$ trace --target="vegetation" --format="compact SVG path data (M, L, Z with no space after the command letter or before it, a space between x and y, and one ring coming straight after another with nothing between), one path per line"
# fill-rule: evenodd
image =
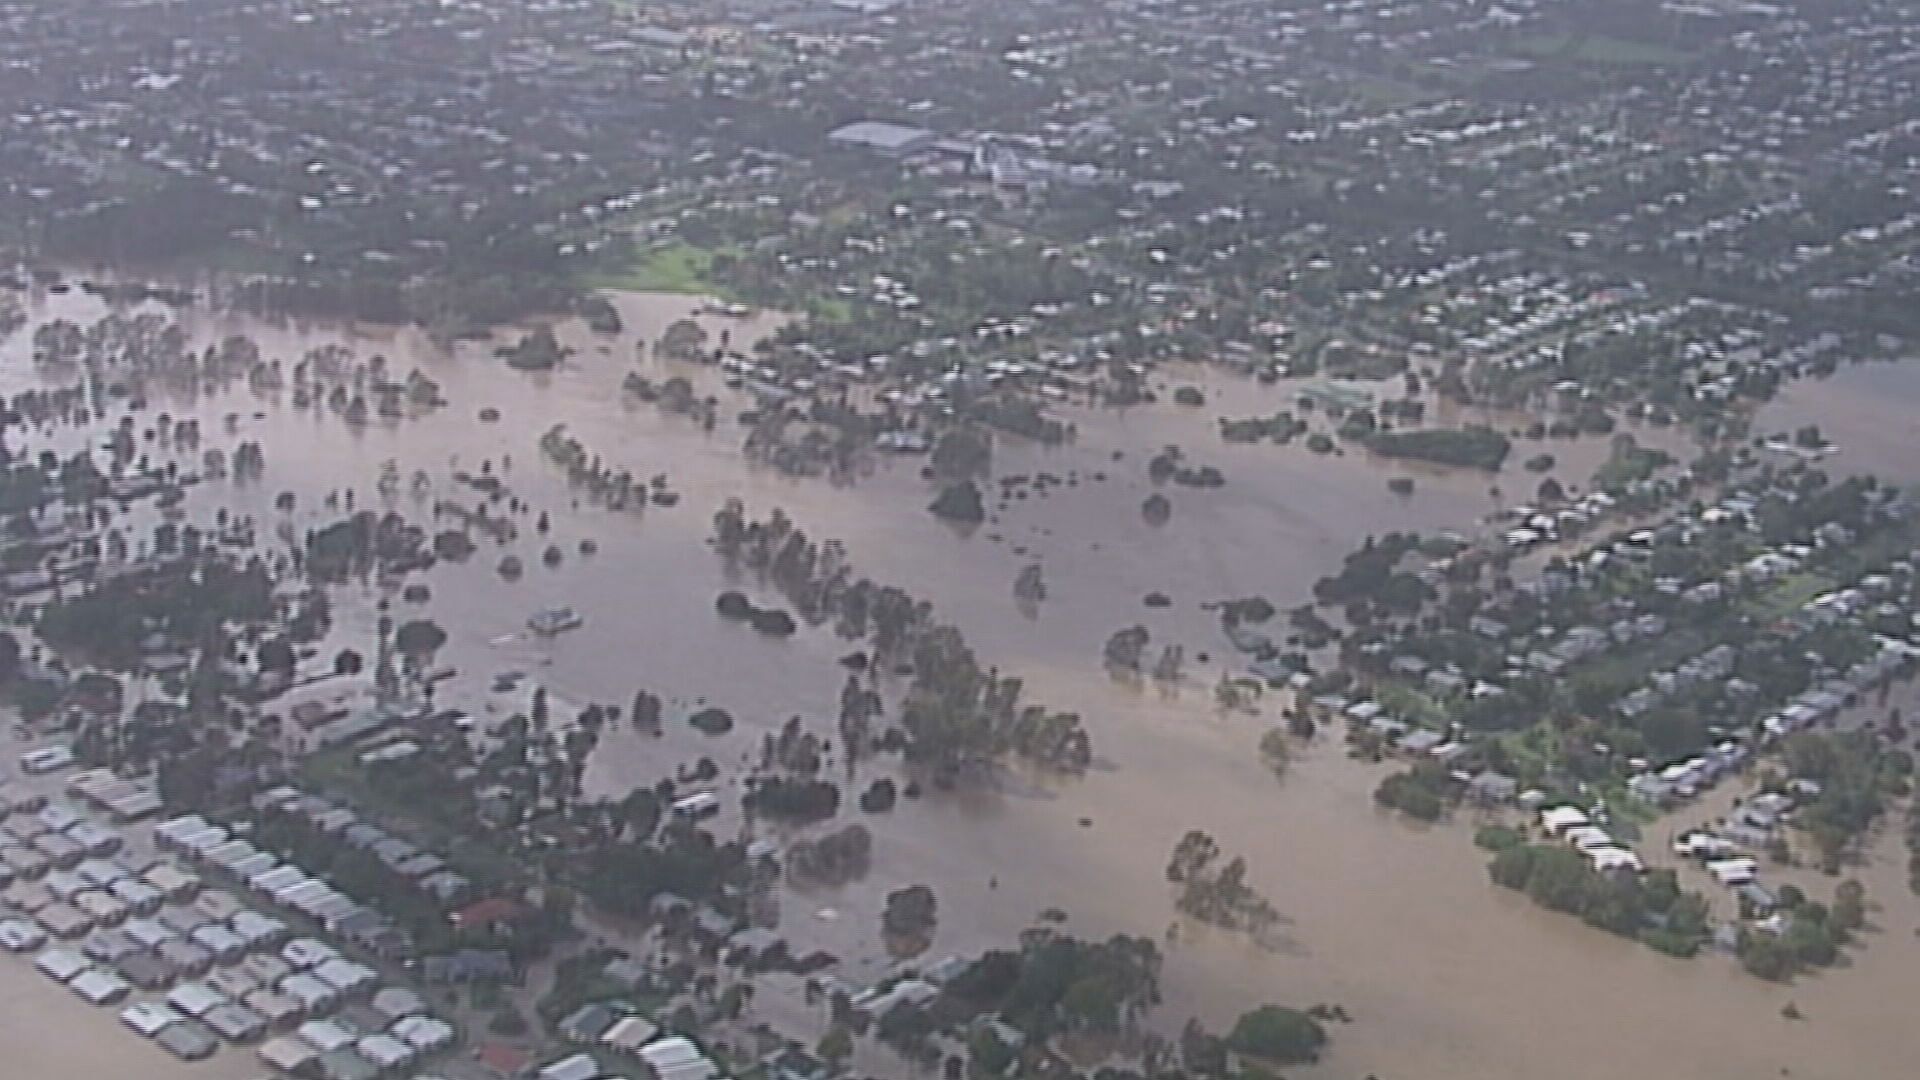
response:
M982 667L957 630L933 620L930 607L917 602L903 590L855 576L838 541L815 545L778 510L765 522L749 522L738 502L729 502L714 518L714 544L721 557L759 571L793 603L802 620L831 623L843 639L870 641L873 667L884 670L903 662L912 673L898 716L908 759L931 766L943 782L1007 752L1052 768L1076 772L1091 765L1091 744L1077 715L1021 703L1023 683Z
M1836 874L1854 847L1884 811L1890 799L1908 792L1914 762L1908 752L1883 749L1871 730L1838 733L1810 731L1794 734L1784 747L1783 762L1791 778L1817 782L1820 791L1798 809L1793 822L1813 844L1817 866Z
M882 917L883 931L890 937L900 941L917 943L919 952L932 935L937 921L937 903L933 891L924 885L914 885L888 893Z
M756 779L744 801L747 808L753 813L797 823L806 823L831 819L839 811L840 791L836 785L825 781L775 777Z
M561 346L551 327L543 325L522 336L516 344L499 348L497 352L513 369L525 371L549 371L561 364L572 351L568 348Z
M1445 767L1436 762L1422 762L1407 770L1392 774L1382 780L1374 794L1375 802L1423 821L1438 821L1451 799L1450 781Z
M601 287L627 290L706 295L721 295L726 291L713 280L714 251L681 242L671 242L652 247L643 252L629 269L595 276L590 280Z
M1134 1029L1160 999L1161 956L1151 939L1117 936L1100 943L1090 943L1048 930L1038 929L1023 933L1020 951L989 951L949 986L950 994L977 1009L994 1013L1038 1043L1058 1034L1073 1032L1116 1034Z
M1221 438L1228 443L1250 443L1264 441L1285 445L1308 431L1308 422L1296 418L1291 412L1281 411L1270 417L1232 420L1224 418L1220 420Z
M1635 938L1658 950L1677 956L1692 956L1708 937L1707 903L1698 893L1683 893L1672 870L1658 870L1639 875L1628 868L1606 874L1596 870L1582 853L1563 844L1516 844L1499 851L1488 868L1494 883L1525 893L1542 907L1580 916L1588 924L1622 936Z
M1191 830L1176 845L1166 870L1167 880L1181 888L1175 905L1181 912L1201 922L1232 930L1244 930L1261 939L1277 927L1280 917L1270 902L1245 883L1246 862L1238 855L1222 865L1219 861L1222 853L1213 838L1200 830Z
M1327 1040L1326 1031L1320 1023L1307 1013L1274 1005L1263 1005L1240 1016L1226 1038L1227 1045L1236 1052L1280 1064L1306 1064L1316 1061Z
M1805 969L1829 967L1838 961L1842 949L1865 923L1865 889L1858 881L1850 880L1840 885L1831 906L1812 901L1787 887L1781 890L1783 926L1776 932L1756 928L1742 932L1737 952L1744 968L1757 977L1773 981L1786 981Z
M929 510L936 516L946 520L962 524L979 524L985 520L986 514L983 499L978 485L970 479L945 487L930 505Z
M1458 429L1422 429L1379 431L1365 439L1368 449L1384 457L1413 459L1437 464L1498 471L1512 448L1507 436L1482 425Z

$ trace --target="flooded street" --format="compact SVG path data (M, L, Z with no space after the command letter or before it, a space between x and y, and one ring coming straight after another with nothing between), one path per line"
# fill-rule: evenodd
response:
M724 764L758 756L761 738L794 714L831 733L849 645L821 627L774 641L714 615L715 593L733 586L775 603L773 591L749 577L732 584L705 542L714 509L736 496L758 517L781 506L812 539L842 538L859 574L908 588L961 630L983 661L1026 679L1029 700L1082 713L1098 765L1070 782L1012 774L997 790L932 795L883 815L858 815L851 795L893 763L864 768L842 805L875 833L872 875L840 890L785 891L782 930L799 946L838 953L850 982L878 976L888 965L877 931L885 892L912 883L932 886L941 910L931 957L1006 946L1046 908L1060 908L1080 936L1125 932L1161 939L1169 954L1159 1026L1174 1032L1192 1011L1219 1028L1256 1003L1338 1003L1354 1016L1323 1065L1296 1075L1381 1080L1617 1080L1621 1078L1888 1080L1911 1075L1920 1040L1909 1014L1920 989L1920 913L1904 884L1905 851L1884 842L1866 879L1878 927L1850 966L1783 988L1749 978L1726 957L1677 962L1587 927L1489 883L1468 822L1423 829L1381 814L1370 799L1381 770L1348 760L1330 732L1276 780L1254 750L1266 719L1219 715L1211 692L1230 648L1201 602L1260 594L1290 609L1366 534L1398 530L1479 532L1488 513L1529 497L1540 478L1518 464L1544 449L1560 458L1555 475L1584 489L1607 440L1516 445L1504 474L1422 471L1291 447L1224 445L1215 421L1288 408L1295 390L1182 372L1210 386L1206 409L1154 406L1115 414L1066 409L1079 439L1055 450L1000 442L994 475L1051 473L1078 483L1009 504L969 534L932 517L918 457L888 460L850 487L744 465L732 416L747 401L726 396L715 433L620 393L624 374L684 375L720 395L716 372L635 356L635 331L648 342L698 303L686 297L627 296L620 301L628 332L611 339L562 328L577 354L551 376L512 372L481 342L442 352L412 333L345 341L362 357L383 352L398 373L419 365L451 403L431 415L351 429L325 410L301 412L239 389L208 402L153 401L150 406L202 418L207 446L254 438L265 446L265 475L243 486L222 480L191 489L196 518L218 507L303 531L338 516L321 508L328 492L353 487L369 507L383 462L430 473L433 493L394 505L425 526L436 496L471 502L448 478L489 458L513 494L553 516L552 535L535 536L530 514L510 550L528 563L523 580L503 582L491 542L464 564L442 562L427 574L429 603L393 603L397 620L429 614L451 634L440 660L461 670L437 701L496 718L524 707L525 696L490 693L494 673L519 669L550 688L556 706L627 702L641 688L667 699L665 734L655 739L612 724L590 764L586 787L615 797L707 755ZM1166 941L1176 914L1162 870L1177 838L1197 827L1249 861L1249 878L1285 919L1287 947L1272 953L1191 924ZM1896 368L1845 369L1833 383L1791 388L1758 431L1814 417L1837 443L1910 471L1919 379L1907 404L1845 381ZM616 514L585 504L534 445L558 422L612 467L666 475L681 504ZM1188 652L1186 683L1174 694L1116 684L1099 667L1102 642L1135 622ZM1158 529L1141 520L1148 458L1169 443L1227 476L1220 490L1167 489L1174 515ZM339 334L186 312L178 318L201 343L243 331L288 363ZM84 1009L20 964L0 964L0 1029ZM0 345L0 382L9 394L36 381L27 330ZM523 633L528 613L559 604L579 610L585 626L550 640ZM697 701L726 707L741 723L730 735L709 739L682 722ZM1013 578L1029 561L1044 566L1049 598L1028 613L1013 599ZM76 294L38 299L31 314L90 322L103 308ZM364 636L378 592L367 586L363 603L336 603L337 637ZM66 1057L20 1075L105 1075L126 1070ZM1899 420L1876 444L1826 411L1854 409L1868 430ZM1386 479L1415 475L1412 495L1391 494ZM149 1049L140 1075L173 1077ZM711 320L741 336L775 325ZM557 569L539 564L548 542L566 552ZM281 490L298 496L291 516L273 508ZM1158 589L1174 606L1150 610L1141 597ZM1808 1019L1778 1015L1791 999Z

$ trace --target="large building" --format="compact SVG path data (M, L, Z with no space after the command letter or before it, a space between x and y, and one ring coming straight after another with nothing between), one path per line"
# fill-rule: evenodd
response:
M883 121L869 121L852 122L833 131L828 135L829 141L839 145L863 149L893 157L902 157L928 147L935 139L934 133L922 128Z

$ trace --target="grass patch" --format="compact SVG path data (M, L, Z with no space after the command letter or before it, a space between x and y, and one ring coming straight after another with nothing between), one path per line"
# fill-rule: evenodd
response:
M815 319L825 323L845 323L851 320L852 308L848 301L839 297L823 296L806 301L807 312Z
M603 289L720 296L724 297L725 289L711 278L714 251L682 242L672 242L645 251L634 265L625 270L591 275L586 281L591 287Z
M1810 572L1796 572L1785 576L1775 582L1760 596L1754 600L1753 613L1762 620L1771 620L1783 617L1797 610L1807 602L1834 587L1833 581L1824 575Z
M1638 647L1607 655L1590 665L1577 670L1580 678L1611 685L1638 685L1655 671L1672 667L1714 644L1713 640L1698 630L1684 629L1670 632Z
M1515 51L1530 58L1546 60L1563 60L1602 66L1659 66L1680 64L1691 58L1689 53L1657 44L1606 35L1574 34L1547 34L1525 38L1517 43Z
M1448 711L1427 694L1409 687L1400 685L1383 685L1377 688L1376 696L1380 703L1394 715L1410 718L1422 726L1444 730L1449 718Z

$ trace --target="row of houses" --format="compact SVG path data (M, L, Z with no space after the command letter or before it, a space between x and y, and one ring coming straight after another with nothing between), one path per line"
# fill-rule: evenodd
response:
M1587 812L1571 805L1560 804L1542 807L1539 812L1539 823L1549 835L1562 840L1586 857L1596 872L1609 873L1625 869L1638 873L1644 868L1639 856L1595 822Z
M121 1012L122 1024L181 1060L199 1060L226 1043L245 1043L340 1010L383 1016L382 1030L404 1019L389 1037L407 1048L401 1055L379 1041L365 1047L378 1062L370 1072L356 1063L337 1072L302 1073L324 1080L370 1080L453 1042L452 1026L427 1014L423 1002L409 991L379 989L378 973L316 938L295 936L293 927L223 891L205 889L199 877L166 861L136 856L118 831L95 825L112 843L101 842L76 863L10 882L0 896L0 943L15 953L37 950L36 969L93 1005L117 1006L135 994L154 996L128 1004ZM70 835L89 820L70 806L53 802L30 814L17 814L5 824L15 836ZM173 848L208 860L230 840L214 845L204 822L182 818L154 830ZM68 787L86 789L102 781L82 774Z
M251 804L256 813L274 811L289 814L348 847L371 854L398 875L412 883L422 895L443 907L452 907L471 895L474 883L448 865L444 858L392 834L377 824L361 819L355 812L319 796L303 792L291 786L281 785L255 795Z
M723 1075L723 1070L692 1040L680 1035L660 1035L657 1027L637 1016L625 1016L611 1025L600 1039L605 1054L632 1061L654 1080L712 1080ZM611 1080L625 1075L618 1064L611 1068L601 1064L600 1055L582 1051L563 1058L538 1069L534 1074L535 1080Z

